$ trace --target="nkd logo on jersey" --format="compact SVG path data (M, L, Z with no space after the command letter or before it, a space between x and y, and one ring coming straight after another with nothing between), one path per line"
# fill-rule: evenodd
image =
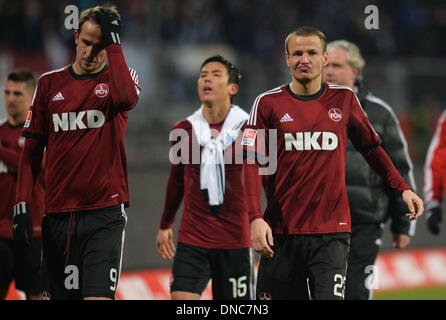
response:
M52 118L54 127L54 131L58 132L60 128L63 131L82 129L93 128L98 128L103 126L105 122L105 117L104 113L98 110L86 110L88 111L74 112L67 112L59 114L52 114Z
M337 135L331 132L297 132L295 135L291 133L284 133L285 145L285 150L290 152L293 148L298 151L309 150L333 150L337 148L338 144L338 139Z

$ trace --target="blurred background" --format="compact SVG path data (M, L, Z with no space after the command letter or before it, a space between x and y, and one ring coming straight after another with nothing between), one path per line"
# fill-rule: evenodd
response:
M409 144L411 157L414 163L418 194L422 195L424 162L427 148L446 99L446 41L446 1L394 1L294 0L137 0L115 1L71 0L67 1L37 0L0 0L0 82L3 88L5 76L15 67L28 67L38 76L47 71L63 67L73 62L75 50L73 32L64 26L70 12L65 12L66 6L73 5L81 10L103 3L117 4L123 23L122 42L127 64L137 70L142 86L139 104L129 115L126 143L129 171L131 205L127 211L129 218L127 228L123 264L123 271L171 267L171 261L164 261L158 256L155 240L163 206L165 189L170 166L168 156L169 146L168 135L173 124L196 110L200 105L196 91L196 82L202 60L218 52L234 62L242 73L241 88L234 101L248 112L256 96L260 93L288 82L290 78L284 56L284 40L288 33L300 25L311 25L323 31L329 40L346 39L358 44L366 61L364 73L365 83L373 93L390 104L397 114ZM436 237L427 232L425 218L418 221L416 234L409 247L414 249L444 246L446 241L445 231ZM367 30L364 23L368 15L363 11L371 3L379 9L379 30ZM387 225L382 251L392 251L390 230ZM6 116L3 98L0 104L0 119ZM180 210L174 228L176 232L181 215Z

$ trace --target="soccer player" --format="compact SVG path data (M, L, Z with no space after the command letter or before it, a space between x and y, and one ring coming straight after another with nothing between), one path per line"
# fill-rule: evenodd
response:
M124 233L127 218L124 209L129 203L128 177L124 141L128 111L136 105L140 91L138 77L133 69L127 67L120 43L120 16L114 6L98 6L81 12L78 30L74 31L76 58L72 65L44 74L39 79L23 134L27 138L20 160L14 224L24 225L33 209L29 195L39 168L43 151L46 146L45 203L45 215L42 223L43 261L50 275L50 299L114 299L121 268Z
M436 129L429 146L426 157L424 171L424 199L426 203L426 209L427 227L430 233L437 236L440 232L440 225L442 221L442 202L446 187L446 111L443 111L438 121Z
M359 151L357 151L349 140L347 145L346 162L346 181L349 204L351 215L351 231L350 248L347 269L345 299L365 300L373 297L373 277L366 268L374 264L380 247L384 224L391 217L391 231L393 235L393 247L401 249L406 248L415 232L415 220L411 222L404 216L407 210L407 206L397 194L369 167ZM394 111L388 104L368 91L363 82L363 70L365 63L358 47L353 43L343 40L337 40L327 44L328 62L323 73L323 78L325 82L346 86L354 90L369 121L381 139L381 145L392 161L405 181L410 182L411 189L416 190L411 159L408 153L407 144Z
M244 300L253 299L253 284L252 256L250 247L248 215L244 198L244 189L242 172L243 166L242 156L237 162L237 154L241 154L239 135L242 127L249 115L239 107L230 103L232 98L238 91L240 74L233 64L221 56L213 56L203 61L197 84L198 92L202 105L194 114L174 125L172 133L179 137L173 142L173 146L179 146L177 154L180 158L172 164L167 187L164 209L157 237L157 245L159 253L163 259L174 259L172 270L171 296L172 300L183 299L190 300L199 299L209 280L212 279L212 289L213 299L226 300L237 299ZM173 242L173 233L171 228L177 211L184 198L184 206L176 247Z
M14 202L16 197L17 179L17 171L19 164L20 154L24 145L25 138L21 136L22 131L31 103L36 84L36 79L31 71L24 69L18 69L11 72L7 77L4 92L4 96L7 113L7 119L0 126L0 192L1 196L0 207L0 299L5 299L11 282L15 278L15 287L24 292L27 300L40 300L43 287L41 283L41 222L44 211L44 200L43 171L40 171L30 197L31 205L34 209L32 213L32 229L26 238L13 237L13 227L12 223ZM14 235L18 232L18 228L14 225Z
M418 218L423 212L423 204L401 177L380 145L380 139L370 124L353 90L347 87L322 83L322 71L327 62L326 39L323 33L313 27L301 27L290 33L285 41L285 55L292 79L290 83L268 91L258 96L254 102L242 141L247 156L245 170L245 191L251 228L251 239L254 250L262 255L259 265L256 293L258 299L343 299L350 235L350 217L345 179L345 164L347 137L351 140L356 149L361 152L369 164L394 189L401 194L411 213L406 215L412 220ZM260 170L261 156L277 153L277 170L263 181L267 195L267 207L263 217L260 208L260 196L262 181L260 173L269 172ZM269 137L277 135L277 150L271 150ZM266 149L261 148L263 138Z

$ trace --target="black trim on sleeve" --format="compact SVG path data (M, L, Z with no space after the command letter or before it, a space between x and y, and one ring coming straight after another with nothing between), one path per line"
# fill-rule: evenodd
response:
M377 147L382 145L382 139L379 139L379 141L377 143L370 146L366 148L361 151L363 153L367 153L373 149Z
M26 138L32 138L38 140L42 142L46 142L46 138L42 135L37 134L25 131L23 131L21 135Z

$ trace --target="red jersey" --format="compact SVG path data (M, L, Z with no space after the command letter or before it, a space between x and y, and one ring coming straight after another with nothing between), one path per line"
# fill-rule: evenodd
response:
M92 210L124 203L127 207L129 200L128 177L124 138L129 109L135 106L118 100L124 94L134 98L140 91L138 77L133 69L127 69L119 44L106 47L110 67L106 66L98 73L91 75L77 75L70 66L44 74L39 80L24 132L24 136L45 139L47 158L45 174L46 196L46 213ZM121 79L127 80L121 86L117 85Z
M195 164L193 160L188 163L172 164L167 187L165 204L160 225L161 230L170 228L174 221L176 212L184 198L183 211L177 241L200 247L216 249L238 249L251 247L250 238L250 230L247 210L244 197L243 170L242 161L237 162L235 158L237 154L236 148L240 145L240 137L224 152L225 162L225 174L226 180L224 198L218 217L211 215L209 202L204 200L200 186L200 163ZM189 138L175 141L171 144L184 143L189 145L181 150L189 150L188 159L192 159L193 146L199 145L191 123L185 119L174 125L173 130L182 129L186 131ZM220 131L222 124L209 126L212 130ZM200 146L200 154L203 147Z
M269 146L268 138L273 128L277 134L277 169L273 174L262 177L267 196L267 207L263 217L275 234L310 234L344 232L350 232L351 222L345 180L345 166L347 139L350 138L355 147L364 154L379 144L380 139L370 124L355 94L350 88L323 83L320 91L313 95L299 96L290 91L289 85L279 87L259 95L252 108L243 137L244 148L249 152L262 144L256 137L260 137L259 132L265 129L265 144ZM252 187L247 188L247 198L260 198L258 187L253 181ZM249 209L250 221L262 216L258 205ZM394 185L399 191L409 188L400 177ZM265 153L270 156L275 151L266 149ZM248 206L252 203L248 199ZM251 181L246 183L251 185Z
M12 228L13 207L15 203L17 184L17 170L19 163L20 153L24 144L25 138L21 136L23 125L15 126L10 125L6 120L0 126L0 193L1 197L0 206L0 238L13 239ZM44 199L43 172L41 172L38 177L34 186L31 198L30 205L33 224L33 237L40 237L41 233L41 224L44 213Z
M446 188L446 111L444 111L438 121L435 132L428 149L425 163L424 186L424 199L427 204L434 202L441 204Z

